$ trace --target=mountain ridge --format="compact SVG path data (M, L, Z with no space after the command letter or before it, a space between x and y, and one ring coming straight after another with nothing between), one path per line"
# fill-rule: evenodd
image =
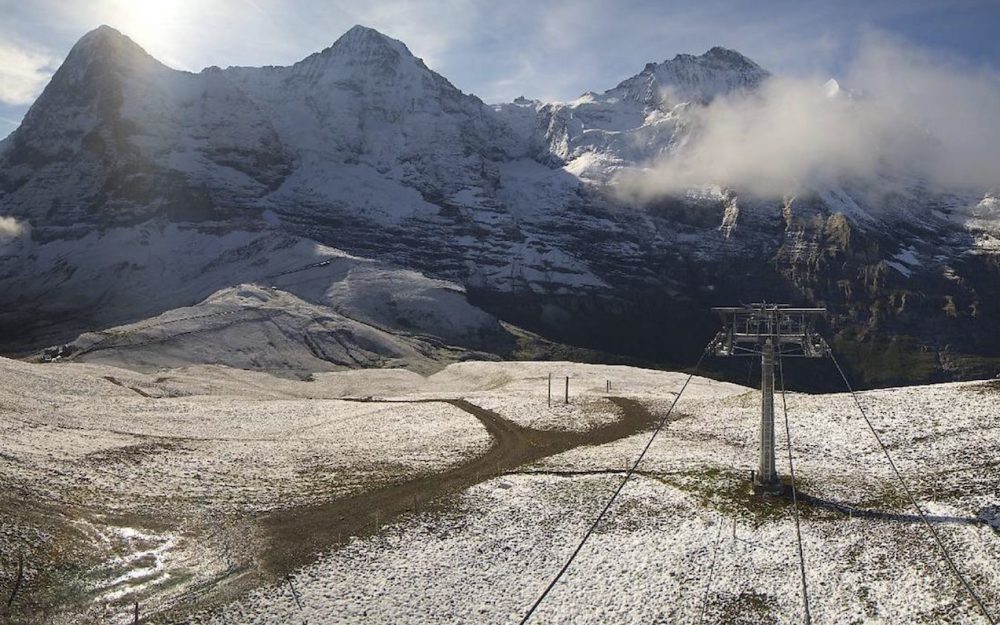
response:
M660 108L692 101L707 103L719 95L756 89L771 74L737 51L715 45L702 55L680 54L660 63L647 63L641 72L623 81L604 93L631 99L653 108Z
M759 198L713 184L648 201L624 197L616 191L617 176L664 155L682 153L699 128L698 110L719 95L757 90L771 75L740 53L716 46L700 56L680 55L646 68L601 94L589 92L573 102L485 104L426 67L403 43L358 25L325 49L289 66L209 68L195 74L144 61L142 49L112 28L97 29L84 37L73 64L91 47L115 57L125 50L124 71L106 71L86 89L55 77L16 132L0 148L0 215L26 223L31 236L0 248L0 280L11 286L24 257L52 284L29 301L8 287L2 303L10 310L0 345L14 346L19 315L36 318L40 309L64 309L56 284L73 285L75 262L47 252L102 233L157 223L216 233L274 230L462 285L474 301L501 318L562 342L659 362L684 363L710 328L709 306L761 298L830 306L832 328L847 344L904 340L935 356L929 377L993 373L994 321L980 313L1000 300L993 283L996 224L980 207L986 195L936 195L905 181L876 179L877 193L857 181L839 181L790 198ZM218 283L211 291L179 295L163 309L193 305L227 284ZM615 319L639 314L643 319L622 330ZM659 326L698 323L691 333ZM46 269L45 262L64 263L66 271ZM600 324L618 325L617 335Z

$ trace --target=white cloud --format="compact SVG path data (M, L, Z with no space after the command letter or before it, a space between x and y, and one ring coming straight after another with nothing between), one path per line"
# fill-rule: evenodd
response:
M620 189L641 198L677 192L701 184L718 184L765 196L792 194L819 183L847 178L871 179L878 173L919 176L942 187L984 190L1000 185L1000 77L986 70L966 67L881 35L868 35L845 81L857 95L850 96L842 90L832 95L820 79L772 78L757 94L720 99L695 112L695 130L687 146L639 171L626 172L619 179Z
M892 121L922 130L929 139L920 146L931 148L924 151L907 150L911 145L898 146L902 157L909 157L910 164L919 167L938 182L958 186L994 186L1000 184L1000 73L985 67L970 67L942 53L914 47L883 34L869 34L847 80L886 108Z
M30 234L30 226L25 222L21 222L12 217L6 217L0 216L0 243L5 243L13 239L17 239L23 236Z
M40 93L58 65L59 59L46 52L24 47L10 41L0 41L0 102L11 105L22 105L31 103Z

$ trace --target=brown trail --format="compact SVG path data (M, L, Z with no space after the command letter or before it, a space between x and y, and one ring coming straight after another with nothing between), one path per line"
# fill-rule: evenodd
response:
M622 410L621 418L614 422L583 432L540 430L523 427L462 399L418 400L433 403L448 403L476 417L488 431L493 440L487 452L460 465L441 472L412 478L317 505L277 511L262 521L266 543L260 556L265 576L274 580L316 560L323 552L353 536L371 535L403 513L413 511L415 506L430 503L525 464L584 445L601 445L639 432L653 424L656 416L636 400L611 396L611 401ZM416 403L399 399L398 403Z

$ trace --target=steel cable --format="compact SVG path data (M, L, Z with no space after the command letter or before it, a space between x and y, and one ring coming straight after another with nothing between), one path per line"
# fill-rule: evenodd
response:
M984 616L991 625L997 625L997 623L969 582L958 568L945 545L937 532L928 520L896 466L887 448L873 425L835 356L831 351L830 356L868 427L882 451L911 504L915 509L923 523L927 528L940 549L946 561L954 574L972 598Z
M578 544L565 563L532 605L520 622L523 625L528 622L536 610L566 572L591 536L595 531L627 483L635 473L658 434L662 431L680 398L699 369L709 350L706 346L692 371L688 376L666 413L659 421L645 446L599 514L592 523Z
M783 361L779 355L778 360L780 387L786 434L787 448L793 505L794 516L799 562L805 625L811 625L811 620L808 593L805 562L803 550L799 514L797 500L797 493L792 451L792 443L788 415L785 384L783 373Z

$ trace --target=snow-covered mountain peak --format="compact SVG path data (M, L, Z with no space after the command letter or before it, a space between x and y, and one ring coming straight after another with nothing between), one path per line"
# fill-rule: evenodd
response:
M714 47L702 55L680 54L661 63L648 62L640 72L601 94L588 91L574 101L539 106L549 152L567 163L574 163L569 170L574 176L604 184L619 170L659 156L683 144L690 127L691 115L685 112L725 94L754 90L771 74L738 52L720 47Z
M341 83L345 81L356 84L381 83L405 81L423 81L430 72L421 60L413 55L405 44L368 27L354 26L337 40L332 46L309 56L292 66L292 72L296 75L306 77L308 81L314 84Z
M104 25L89 32L79 39L42 93L28 111L20 126L4 144L0 158L6 159L0 167L11 179L23 174L13 166L28 162L44 167L67 162L81 156L85 160L98 154L111 159L116 158L110 146L124 147L126 135L137 126L122 123L120 112L123 103L131 99L127 85L138 85L137 91L142 92L172 73L181 74L159 62L131 39L112 27ZM59 185L50 181L43 183L38 183L49 190ZM63 176L54 174L54 180L64 180ZM86 137L88 149L81 151ZM87 205L78 198L73 203ZM101 127L107 132L94 134Z
M719 46L715 46L700 57L694 57L735 67L739 66L764 71L757 64L737 51Z
M422 62L412 54L403 42L391 38L369 27L356 25L339 38L329 47L318 53L311 55L295 66L305 65L328 64L335 66L359 66L365 68L395 68L401 65L414 65L425 69Z
M107 25L101 25L86 34L74 45L60 69L65 73L80 74L95 63L105 66L136 68L162 67L161 63L148 54L140 45L119 31Z
M646 107L665 109L682 102L697 102L706 103L717 96L740 90L753 90L771 74L737 51L721 47L714 47L702 55L679 54L661 63L647 63L641 72L608 91L606 95L640 103Z
M387 36L372 28L360 25L355 25L345 33L331 46L330 50L335 50L341 53L364 54L390 49L404 57L413 56L404 43L400 41Z

